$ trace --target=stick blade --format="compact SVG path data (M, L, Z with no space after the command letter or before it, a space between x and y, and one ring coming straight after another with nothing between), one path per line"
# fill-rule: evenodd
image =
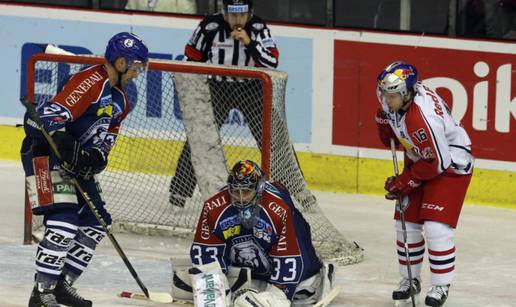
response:
M341 292L342 288L341 286L336 286L329 292L318 302L313 306L316 307L324 307L329 306L329 305L338 295Z
M137 293L128 291L124 291L118 294L119 298L120 297L136 299L145 300L150 300L154 302L163 303L171 303L174 301L173 300L172 296L168 293L162 292L149 292L149 298L146 297L145 294L141 293Z

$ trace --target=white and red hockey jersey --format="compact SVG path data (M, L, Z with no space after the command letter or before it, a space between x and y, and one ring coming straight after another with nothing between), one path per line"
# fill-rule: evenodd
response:
M472 174L474 159L471 150L471 142L467 133L460 123L453 118L449 108L442 98L429 88L421 83L417 83L415 95L413 102L406 111L390 112L380 90L376 91L381 106L387 115L389 123L396 136L405 149L405 161L409 163L412 177L421 180L429 180L444 172L449 172L461 175Z

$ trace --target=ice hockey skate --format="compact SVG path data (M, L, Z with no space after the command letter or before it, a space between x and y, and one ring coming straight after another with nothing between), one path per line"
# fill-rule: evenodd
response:
M44 290L42 291L38 290L37 286L35 286L31 294L30 299L28 305L30 307L58 307L60 306L56 300L54 293L52 290Z
M392 298L394 301L396 307L411 306L412 302L411 301L411 296L409 279L404 278L400 281L398 289L394 290L392 294ZM419 279L415 278L412 281L412 293L414 293L414 298L417 306L419 299L419 294L421 291L421 287Z
M77 290L73 287L63 278L61 278L58 283L55 289L54 294L56 299L58 303L66 306L81 307L88 307L92 306L92 301L84 299L81 295L78 294Z
M443 306L447 299L450 285L443 285L441 286L432 286L428 292L426 297L425 300L425 304L428 306L436 307Z

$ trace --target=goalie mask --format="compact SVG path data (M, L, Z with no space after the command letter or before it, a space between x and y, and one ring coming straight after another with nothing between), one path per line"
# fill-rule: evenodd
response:
M246 228L252 228L254 225L260 209L259 204L265 185L265 178L263 172L255 162L248 160L236 162L231 170L228 179L228 187L232 205L239 210L240 223Z
M417 70L414 66L405 63L401 61L397 61L390 64L380 73L377 79L377 85L379 90L383 93L396 94L400 94L403 102L405 103L410 100L415 90L416 83L418 82L418 74Z

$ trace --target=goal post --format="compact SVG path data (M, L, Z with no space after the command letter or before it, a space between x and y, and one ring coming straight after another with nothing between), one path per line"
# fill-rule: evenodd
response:
M150 60L148 70L125 87L132 111L122 123L116 143L111 152L106 170L98 175L104 201L113 219L115 231L127 231L192 237L203 202L225 183L229 169L237 160L248 159L259 162L268 179L282 182L290 192L296 206L303 214L311 226L314 245L323 258L346 264L358 262L364 257L359 247L345 239L323 214L315 198L308 189L289 138L285 108L286 73L275 70L164 60ZM71 75L88 65L101 64L105 61L102 57L47 54L35 54L27 64L27 98L37 104L52 98L57 92L59 86ZM30 214L30 204L26 199L25 230L25 243L31 243L32 232L41 225L41 218ZM184 208L170 205L172 182L176 182L174 190L184 198Z

